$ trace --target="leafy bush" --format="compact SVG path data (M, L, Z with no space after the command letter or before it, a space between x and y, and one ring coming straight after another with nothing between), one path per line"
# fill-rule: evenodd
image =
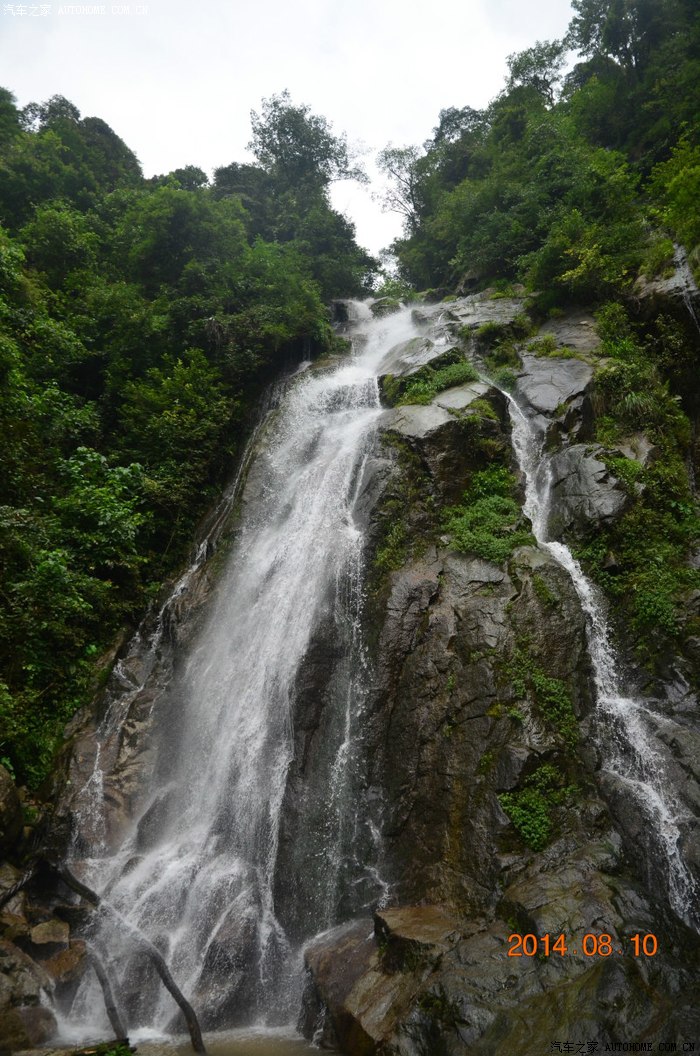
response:
M556 339L550 334L546 334L528 343L527 347L527 351L539 357L556 358L577 358L578 355L576 351L566 346L562 346L558 345Z
M553 829L553 809L565 803L575 795L576 789L573 785L565 788L563 774L552 765L544 764L526 779L522 789L513 793L504 793L499 796L499 802L523 840L531 849L538 851L544 848L550 841Z
M673 273L675 246L670 238L659 238L650 244L645 253L641 269L646 278L653 279L659 277L667 277Z
M596 374L597 398L601 414L596 423L597 440L612 449L601 456L616 477L622 481L632 501L617 522L602 527L578 549L585 566L619 608L624 611L633 629L648 642L644 650L644 661L652 664L663 652L662 639L681 634L684 596L700 585L700 573L688 565L688 553L700 537L699 521L685 463L692 436L689 422L660 372L677 366L682 378L691 361L683 338L673 324L661 317L652 333L643 343L621 304L614 302L604 305L596 316L604 353L612 362ZM613 449L642 428L657 447L656 456L646 467Z
M411 377L402 394L396 401L396 406L412 404L429 404L438 393L449 388L480 380L475 368L465 360L435 369L427 366Z
M693 142L690 134L684 134L680 138L669 159L653 169L652 190L657 200L663 206L663 217L666 223L677 235L679 240L690 249L700 245L700 145Z
M554 729L559 733L565 745L569 748L574 748L578 740L578 727L570 694L565 684L560 680L549 676L540 668L528 650L526 641L522 641L518 646L512 658L504 664L504 674L511 680L516 697L524 699L530 698L541 717ZM536 581L534 585L538 596L542 596ZM541 599L550 604L549 598L545 596Z
M531 544L533 540L531 533L522 523L522 516L519 504L513 497L517 483L511 472L505 466L492 466L474 474L460 505L448 508L445 512L444 528L451 536L452 547L460 551L473 554L496 563L503 563L518 546Z
M381 571L392 571L402 567L406 557L406 546L407 526L403 520L396 520L389 525L375 554L374 563L376 568Z

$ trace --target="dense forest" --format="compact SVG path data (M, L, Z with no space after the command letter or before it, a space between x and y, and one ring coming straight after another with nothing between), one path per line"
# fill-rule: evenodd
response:
M194 165L146 180L133 153L100 118L84 117L62 96L18 110L10 90L0 91L0 413L4 469L0 502L0 755L22 783L38 788L67 718L94 692L100 658L183 559L195 524L220 487L250 428L257 400L266 382L294 357L333 347L328 301L371 291L379 265L355 243L353 225L329 206L332 180L359 177L344 137L285 93L266 100L251 124L254 164L233 163L208 176ZM509 59L505 88L484 111L460 105L445 109L424 148L388 146L379 161L392 182L387 204L404 215L405 231L392 247L399 273L380 292L402 296L430 288L437 297L491 286L504 295L513 282L526 285L531 316L540 319L575 304L596 307L610 365L599 374L604 440L643 426L662 452L613 538L592 538L582 555L637 625L679 635L677 599L690 584L687 554L698 527L685 465L694 440L680 394L693 398L686 381L693 368L681 322L664 316L642 329L628 313L638 276L657 277L672 268L675 240L685 246L696 277L700 272L700 17L695 0L573 0L575 15L564 41L541 41ZM517 362L508 335L493 335L489 364L505 378ZM617 557L614 577L605 567L611 550Z
M627 293L640 270L657 274L672 262L671 235L696 252L692 259L697 274L700 233L700 14L693 0L572 0L575 14L565 40L541 42L508 58L509 77L502 93L484 110L451 107L440 112L438 125L422 149L387 147L379 159L394 184L387 204L404 214L405 234L393 244L402 278L417 289L468 287L496 279L520 280L538 292L538 304L543 309L573 301L590 304ZM573 52L580 60L562 75Z
M9 91L1 91L0 102L0 424L3 464L0 504L0 671L0 755L20 780L35 788L47 771L63 725L94 688L100 658L121 628L132 625L165 577L182 562L198 518L217 493L247 435L261 389L287 364L333 345L327 302L336 296L366 293L376 262L355 243L353 225L330 207L328 189L333 179L362 175L352 167L346 141L304 106L294 106L286 93L267 99L253 121L254 164L233 164L216 170L212 182L195 166L145 180L135 155L100 118L84 117L62 96L18 110Z

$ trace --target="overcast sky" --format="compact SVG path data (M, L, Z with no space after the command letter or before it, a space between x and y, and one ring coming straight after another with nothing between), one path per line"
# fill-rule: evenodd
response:
M422 0L247 0L150 0L146 3L8 4L0 1L0 84L14 93L20 106L61 93L77 105L83 115L103 118L138 156L147 177L192 163L208 171L234 161L250 160L245 147L250 137L250 109L260 109L261 99L288 88L295 103L305 103L368 151L364 159L373 178L375 154L390 141L395 145L419 144L431 133L441 109L451 106L483 107L503 87L507 54L564 34L572 14L569 0ZM359 241L375 253L400 232L400 218L382 212L369 191L345 183L333 189L334 205L355 220Z

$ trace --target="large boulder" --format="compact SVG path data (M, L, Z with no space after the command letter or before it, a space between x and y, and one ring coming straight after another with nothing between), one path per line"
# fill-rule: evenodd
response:
M441 306L446 316L464 328L474 331L486 324L495 324L502 327L508 327L523 313L524 307L523 299L518 296L502 296L491 290L486 290L479 293L456 299Z
M498 920L476 917L458 920L450 908L434 905L409 906L377 911L375 919L352 922L320 935L304 950L308 975L302 1024L306 1033L353 1056L429 1056L441 1052L453 1056L541 1056L555 1038L584 1037L601 1050L622 1038L682 1043L700 1027L695 952L685 964L674 953L655 959L636 957L627 929L644 936L655 926L649 908L635 890L622 891L616 878L615 851L601 841L582 847L557 867L529 868L505 889ZM582 941L585 934L588 951L602 950L601 954L584 955ZM527 956L518 937L529 935ZM566 851L562 845L556 851L558 862ZM539 956L532 956L534 939Z
M47 1041L56 1029L55 1017L42 1002L54 986L50 976L37 963L11 943L0 940L0 1046L11 1052L22 1049L35 1047Z
M593 416L590 397L594 371L589 362L578 358L539 357L525 352L521 357L523 367L517 378L515 389L515 398L526 414L536 419L541 429L550 437L554 434L578 435L582 439L588 439L592 431Z
M609 523L618 518L629 504L629 496L624 487L600 457L602 447L576 444L565 448L555 454L550 461L551 484L550 497L550 533L555 539L564 533L582 534L594 530L599 525Z
M481 468L485 457L479 447L473 443L472 428L478 429L480 436L497 442L505 438L507 431L506 401L502 393L492 386L479 382L472 382L445 390L437 394L428 405L414 404L401 406L386 412L381 421L383 433L405 440L427 469L444 503L458 502L466 485L468 469Z

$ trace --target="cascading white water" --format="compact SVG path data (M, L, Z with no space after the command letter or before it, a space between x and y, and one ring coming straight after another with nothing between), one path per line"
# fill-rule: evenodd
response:
M686 309L696 329L700 334L700 322L696 308L700 296L700 292L694 278L686 253L681 246L676 245L674 253L674 264L676 275L681 284L683 301Z
M352 518L358 483L381 411L377 379L380 364L390 347L416 334L408 311L374 321L365 305L352 305L366 338L357 352L332 369L306 372L292 384L276 415L273 431L256 457L248 481L241 525L207 621L185 663L158 707L155 723L160 749L149 793L116 855L103 857L104 847L92 847L84 876L126 920L159 945L176 980L204 1014L204 1026L217 1026L219 1014L231 1016L223 991L238 995L246 988L257 990L253 1005L261 1016L275 1001L279 1020L294 1015L280 983L294 955L276 911L274 886L282 808L294 744L292 720L296 678L317 627L329 619L344 620L357 632L360 612L362 535ZM165 1032L173 1014L172 1000L153 983L147 969L135 960L128 933L104 918L93 939L119 973L118 989L127 994L130 1035L139 1038L138 1027ZM358 675L347 680L328 780L327 840L340 840L349 823L341 791L351 755ZM97 1035L104 1029L101 998L92 983L85 981L67 1018L74 1037ZM333 887L338 883L339 855L317 846L307 853L323 853L328 863L314 931L333 923ZM94 777L84 795L90 810L105 809L99 801L101 784L99 752ZM217 993L217 977L227 980ZM235 951L227 962L223 950Z
M548 538L548 527L551 499L551 463L544 453L544 434L507 392L509 402L513 446L519 466L525 477L525 513L531 521L537 544L549 552L570 576L587 620L589 652L592 664L596 690L598 739L605 770L623 785L647 823L650 842L649 852L663 854L670 904L679 917L692 926L699 926L696 882L684 863L680 850L681 824L687 816L665 774L664 759L655 745L647 722L648 712L642 698L624 693L619 663L608 628L604 601L566 545Z

